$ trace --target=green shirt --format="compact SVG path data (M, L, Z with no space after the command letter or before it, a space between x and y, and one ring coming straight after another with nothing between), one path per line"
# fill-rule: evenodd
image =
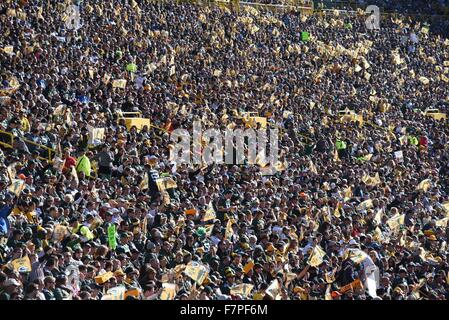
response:
M336 141L336 146L337 150L347 149L346 148L346 142L339 140Z
M61 300L68 299L70 295L70 293L68 291L61 288L56 288L54 291L54 296L55 300Z

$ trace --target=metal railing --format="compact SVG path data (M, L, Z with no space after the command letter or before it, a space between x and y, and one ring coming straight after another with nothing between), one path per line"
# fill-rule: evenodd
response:
M56 150L44 145L36 143L36 142L26 139L22 138L22 139L31 153L35 151L39 151L39 154L38 158L42 160L47 160L50 162L52 162L56 154Z
M38 151L39 153L38 158L42 160L47 160L51 163L57 153L57 151L49 147L24 138L20 138L25 144L30 152ZM6 131L0 130L0 146L9 149L14 149L14 140L15 136L11 133Z
M0 145L5 147L6 148L13 148L13 144L14 136L13 134L2 130L0 130Z

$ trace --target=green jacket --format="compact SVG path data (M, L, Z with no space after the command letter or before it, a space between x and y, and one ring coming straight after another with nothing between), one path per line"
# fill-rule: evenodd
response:
M70 295L69 291L60 287L59 287L55 289L53 293L54 295L55 300L61 300L68 299Z
M414 136L409 136L408 139L410 144L414 145L418 145L419 143L418 139Z
M76 167L76 171L78 172L82 172L84 173L86 177L90 177L91 173L91 163L89 159L85 154L77 159Z

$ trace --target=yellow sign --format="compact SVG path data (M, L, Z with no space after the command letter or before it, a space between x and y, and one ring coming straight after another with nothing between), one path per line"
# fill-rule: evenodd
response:
M444 218L437 220L435 224L437 227L441 227L446 228L447 225L449 220L449 217L445 217L447 218Z
M360 211L369 209L373 207L373 201L371 199L367 199L369 200L366 200L359 204L356 208L359 212Z
M12 46L7 46L3 48L3 52L7 53L8 54L12 54L14 51L14 47Z
M102 284L106 282L111 278L114 276L113 272L109 271L109 272L104 273L95 277L94 279L96 283L101 285Z
M260 127L260 128L265 129L267 126L267 121L266 117L251 117L247 120L249 121L246 123L249 127L256 128L258 125L259 123Z
M335 208L333 213L335 217L339 218L341 217L340 210L340 203L338 203Z
M380 242L383 241L384 238L382 232L379 227L376 227L376 228L373 233L373 237L376 241Z
M130 289L125 292L125 300L126 298L126 297L131 296L138 298L140 294L140 290L138 289Z
M326 254L322 248L318 245L313 249L308 261L308 264L313 267L318 267L323 261L323 259Z
M19 197L21 192L25 189L25 183L23 180L19 179L13 179L11 185L8 187L8 191L15 194L18 198Z
M317 169L312 160L310 160L309 163L309 171L317 175L318 173Z
M212 204L211 201L208 205L208 207L204 216L201 220L202 221L207 221L212 220L216 218L216 214Z
M244 112L246 113L242 113L242 119L245 124L248 128L256 128L260 123L260 127L264 129L267 127L267 118L265 117L261 117L257 116L257 113L253 112Z
M194 208L190 208L192 209L187 209L183 212L187 215L195 215L197 212L198 211Z
M30 260L28 256L25 256L25 257L13 260L11 263L15 271L22 272L31 272L32 269Z
M232 225L235 221L233 219L229 219L226 226L225 235L225 239L229 239L234 233L233 228L232 230Z
M119 79L117 80L113 80L112 84L113 88L118 88L125 89L127 82L127 80L123 79Z
M178 275L180 275L182 271L184 271L186 269L186 265L182 264L178 265L176 265L173 269L174 272Z
M418 183L417 190L421 190L425 192L427 192L430 187L431 187L431 183L430 179L426 179L422 180L419 184Z
M103 296L101 300L124 300L125 298L126 288L121 286L117 287L115 287L108 290L106 294Z
M151 126L151 120L147 118L119 118L119 120L122 119L124 119L127 130L129 130L133 127L136 127L137 131L141 131L146 125L148 128L148 130Z
M67 108L66 105L62 104L59 105L54 109L53 114L55 116L62 116L64 115Z
M359 249L349 249L349 257L354 263L359 264L363 262L364 260L368 258L368 255L363 251Z
M139 187L141 190L145 190L149 188L148 182L149 182L148 172L145 172L144 176L141 182L140 183Z
M246 283L242 283L233 287L230 289L231 295L240 295L244 297L248 297L253 289L254 285Z
M162 177L164 178L160 178L156 179L156 184L158 188L159 191L165 191L165 190L173 188L177 188L177 184L176 183L172 178L168 177Z
M382 219L383 211L381 207L376 213L376 214L373 220L377 223L378 226L382 221Z
M340 288L339 292L343 294L344 293L351 290L360 289L358 288L362 289L363 287L362 283L361 283L360 279L356 279L356 280Z
M274 279L266 290L266 294L267 294L272 297L273 300L279 300L281 299L280 290L281 289L279 283L278 279Z
M172 283L163 283L162 286L163 289L161 293L160 298L162 300L174 300L174 298L176 294L176 284Z
M333 300L332 295L330 289L331 289L331 285L329 284L328 283L327 288L325 294L325 300Z
M431 81L427 78L423 76L422 75L419 79L419 81L425 85L429 84L430 82Z
M16 177L16 164L18 163L14 163L10 164L7 168L7 173L10 180L11 181L13 181Z
M243 268L244 273L246 274L251 270L252 270L254 266L254 262L253 261L249 261Z
M432 117L433 119L438 120L445 120L447 119L447 115L446 114L441 112L437 109L427 109L422 113L426 116Z
M360 122L360 126L363 126L363 115L359 115L354 112L353 110L345 109L344 110L340 110L338 113L340 123L341 122Z
M376 185L381 183L380 178L378 173L376 173L374 177L372 177L368 175L363 176L362 179L362 180L366 185L371 186L376 186Z
M398 230L400 226L404 224L405 216L405 214L400 215L398 212L397 214L392 217L388 220L387 219L387 223L391 230Z
M89 137L89 144L91 145L98 144L104 141L105 135L105 128L96 128L89 126L88 125Z
M184 271L185 274L193 280L199 285L201 285L204 281L208 275L209 271L209 269L205 266L195 261L191 261L186 267Z
M102 79L102 80L104 84L108 84L110 80L111 76L109 74L105 73Z

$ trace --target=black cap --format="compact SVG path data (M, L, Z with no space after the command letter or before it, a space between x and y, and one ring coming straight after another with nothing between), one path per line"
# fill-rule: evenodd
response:
M130 266L128 267L126 267L124 271L126 274L130 273L136 270L132 267Z

